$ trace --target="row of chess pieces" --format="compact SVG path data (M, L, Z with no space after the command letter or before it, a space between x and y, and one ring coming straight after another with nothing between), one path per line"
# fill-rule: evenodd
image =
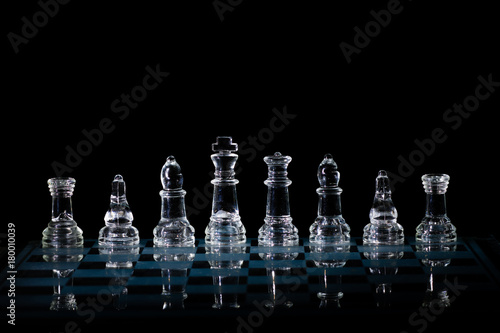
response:
M210 156L215 166L214 189L214 197L210 221L205 231L207 245L231 245L246 242L246 230L240 218L237 200L234 166L238 157L237 146L230 137L217 137L217 141L212 146L214 153ZM269 170L265 183L268 187L265 223L259 230L258 243L263 246L288 246L299 245L298 229L291 222L288 187L291 183L287 176L287 169L292 157L276 153L264 158ZM184 198L187 192L182 188L183 178L180 166L173 156L169 156L161 171L163 189L160 193L162 200L162 212L160 221L153 231L153 243L160 247L194 247L195 231L186 216ZM326 154L317 171L319 186L318 191L318 216L309 229L311 243L321 245L349 243L350 238L350 228L341 213L341 189L338 185L340 176L337 165L330 154ZM71 200L76 181L73 177L49 178L48 183L52 198L52 219L42 234L42 247L82 247L84 234L73 219ZM416 230L416 241L424 243L448 243L456 241L456 229L446 214L445 195L450 177L445 174L425 174L422 179L428 202L426 214ZM370 223L365 226L363 232L363 243L370 245L399 245L404 243L404 229L397 221L397 211L392 201L389 178L382 169L377 176L374 200L370 213ZM139 244L139 231L132 225L133 215L127 200L125 182L121 175L116 175L112 183L110 207L105 216L105 226L99 231L98 244L108 246L135 245Z

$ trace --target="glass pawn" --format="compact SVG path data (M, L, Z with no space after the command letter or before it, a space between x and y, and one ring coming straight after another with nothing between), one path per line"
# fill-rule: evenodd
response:
M120 175L116 175L112 183L112 189L110 199L110 207L106 213L104 219L106 225L99 232L99 236L98 240L101 248L113 251L115 246L131 246L138 245L140 240L138 230L132 225L133 215L126 198L126 186L122 176Z
M350 228L343 217L341 207L341 197L342 189L338 186L340 175L337 169L337 165L330 154L326 154L323 159L318 168L317 175L320 186L316 191L318 195L318 216L309 229L310 233L309 241L317 245L336 244L348 243L350 239Z
M363 240L363 244L372 245L399 245L404 243L404 231L402 226L397 221L398 214L391 197L390 181L385 170L380 170L376 179L376 189L373 204L369 214L370 219L370 223L364 227Z
M174 156L169 156L161 171L161 181L164 189L159 192L162 199L161 218L158 224L153 231L153 242L155 246L164 247L172 246L181 247L190 247L194 246L195 240L195 230L186 217L185 200L186 191L182 189L183 181L183 177L180 166L176 161Z
M298 230L292 223L292 218L290 214L289 193L288 187L292 182L287 176L287 168L292 159L290 156L284 156L277 151L275 154L264 158L265 163L268 165L268 178L263 182L268 188L265 223L259 230L258 243L261 246L291 246L298 245L299 241Z
M457 238L456 229L447 215L446 202L446 193L450 178L450 176L446 174L426 174L421 177L427 197L426 212L420 224L416 227L416 243L442 243L455 242Z
M64 177L52 178L48 180L48 185L52 198L52 217L47 227L42 233L42 247L47 248L76 248L83 247L83 232L77 225L73 218L72 202L71 197L72 197L76 181L74 178Z
M246 230L240 218L236 190L236 186L239 182L235 177L234 167L239 155L232 153L238 150L238 145L232 142L232 138L228 136L218 136L215 144L212 144L212 149L215 153L210 156L215 167L215 177L211 182L214 186L213 192L212 211L209 223L205 230L206 237L205 238L206 243L210 245L228 245L245 242L246 240Z

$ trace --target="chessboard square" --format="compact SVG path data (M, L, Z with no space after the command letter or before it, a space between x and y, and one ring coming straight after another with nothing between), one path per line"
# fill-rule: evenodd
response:
M193 263L192 261L145 261L139 260L135 265L136 270L137 269L149 269L180 270L184 270L188 269L192 267Z
M363 261L362 259L363 266L368 267L393 267L414 266L419 266L421 265L419 260L415 259L382 259L372 260L364 259Z
M87 269L105 269L106 267L106 263L104 262L81 262L79 266L78 265L78 269L86 270Z
M130 268L125 269L79 269L74 272L73 275L74 278L119 278L131 276L134 270Z

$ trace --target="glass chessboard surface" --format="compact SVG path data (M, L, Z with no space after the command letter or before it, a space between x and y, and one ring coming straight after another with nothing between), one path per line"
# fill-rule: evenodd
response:
M54 249L43 249L39 242L31 242L17 256L15 288L16 319L18 324L46 322L63 332L68 324L83 329L110 318L120 318L121 324L144 318L169 318L170 322L181 321L187 317L224 318L223 330L249 332L286 317L292 323L299 318L352 318L359 315L380 317L397 315L401 322L398 327L403 331L415 331L434 322L428 319L442 318L441 325L450 315L465 316L492 314L499 308L488 301L500 297L500 270L486 254L479 242L472 238L459 238L453 251L418 252L413 238L407 237L403 245L374 248L362 245L361 237L354 237L343 251L312 251L308 239L300 239L299 246L279 247L257 247L257 239L250 239L237 250L207 248L203 239L197 239L193 248L154 248L152 240L142 239L138 250L128 254L101 254L97 240L86 240L83 249L72 249L67 254L80 256L76 261L48 262L47 258L54 255ZM123 268L106 268L109 262L131 262L131 266ZM1 288L2 302L6 301L9 282L4 279ZM377 257L369 254L379 253L378 259L367 259ZM2 274L8 278L6 267Z

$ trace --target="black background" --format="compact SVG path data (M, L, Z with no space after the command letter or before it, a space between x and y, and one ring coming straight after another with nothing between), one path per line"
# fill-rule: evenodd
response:
M434 128L443 128L447 138L402 182L395 184L393 199L406 234L412 237L425 209L425 197L420 178L424 173L441 172L451 175L448 197L448 213L460 236L500 235L496 212L498 193L497 125L500 87L454 130L442 119L445 111L474 93L480 75L500 82L498 41L500 22L493 2L463 2L401 1L402 10L347 63L339 45L342 41L354 45L355 27L363 28L374 19L370 12L386 9L388 1L338 1L332 2L242 1L220 17L210 1L168 1L94 2L72 1L62 6L16 54L7 36L11 32L21 35L24 16L33 23L33 15L42 9L36 1L8 2L2 11L5 69L2 104L3 180L3 223L15 223L17 245L40 237L50 218L51 199L46 181L55 176L54 161L65 164L66 146L74 148L85 138L81 131L96 129L103 118L109 118L115 128L65 176L77 178L73 201L74 217L87 239L96 238L109 204L110 185L115 174L122 174L127 184L127 194L141 238L152 238L152 231L160 217L160 171L168 155L174 155L182 167L190 222L196 229L196 238L202 238L210 216L210 204L195 196L212 178L211 145L219 135L228 135L241 145L260 135L268 140L255 155L240 151L238 196L241 216L249 237L256 237L265 215L267 167L261 158L279 151L294 158L289 167L291 212L301 237L307 237L317 212L316 170L325 153L331 153L340 168L343 214L352 230L351 236L361 236L373 200L375 176L381 168L398 175L399 155L407 159L418 148L413 141L429 139ZM111 109L112 102L142 83L148 66L171 74L122 120ZM274 110L284 110L296 117L271 139L266 136Z

